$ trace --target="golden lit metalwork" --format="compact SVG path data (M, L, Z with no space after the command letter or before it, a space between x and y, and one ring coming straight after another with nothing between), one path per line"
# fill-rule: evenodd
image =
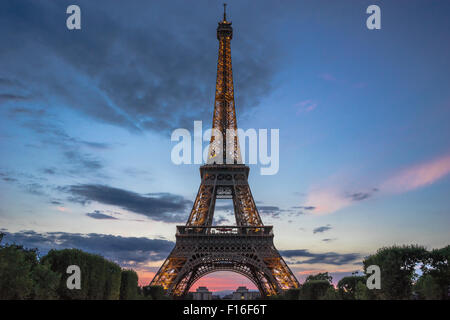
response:
M254 201L248 182L249 167L243 164L237 134L237 127L235 107L230 45L233 33L231 23L226 20L226 11L223 20L218 24L217 35L219 46L215 99L212 127L213 131L210 142L208 162L200 168L201 182L191 213L185 226L177 226L176 245L152 281L150 285L162 285L172 296L184 296L195 282L206 274L220 270L236 272L250 279L257 287L263 296L271 296L291 288L299 288L299 283L273 244L272 226L264 226ZM232 199L237 226L212 226L216 198L223 199Z

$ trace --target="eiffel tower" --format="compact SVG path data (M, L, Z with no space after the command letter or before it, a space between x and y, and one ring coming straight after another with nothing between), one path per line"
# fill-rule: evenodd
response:
M218 23L217 34L219 45L213 126L207 163L200 167L201 183L191 213L185 226L177 226L176 237L176 245L149 285L162 285L167 293L176 297L184 296L195 282L207 274L218 271L230 271L238 273L246 277L255 284L263 297L279 294L288 289L299 287L299 283L275 247L273 241L273 227L263 225L248 183L249 167L243 164L239 147L235 109L230 44L233 33L231 22L226 19L226 5L225 3L223 20ZM236 226L212 226L216 199L232 199L236 221Z

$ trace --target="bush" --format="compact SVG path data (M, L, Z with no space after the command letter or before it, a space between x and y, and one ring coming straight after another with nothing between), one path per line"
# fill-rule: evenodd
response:
M342 278L338 283L338 288L340 296L345 300L354 300L357 298L355 297L357 285L359 282L364 283L366 283L366 276L349 276Z
M293 289L289 289L283 293L283 299L290 300L298 300L300 295L300 288L297 288Z
M304 282L304 283L301 287L299 297L300 300L317 300L323 296L324 296L328 289L332 287L329 281L325 280L309 280Z
M151 297L152 300L162 300L169 299L169 297L165 295L165 291L163 287L158 285L151 285L143 287L143 292L145 297Z
M341 297L339 293L333 286L329 287L323 296L319 297L320 300L341 300Z

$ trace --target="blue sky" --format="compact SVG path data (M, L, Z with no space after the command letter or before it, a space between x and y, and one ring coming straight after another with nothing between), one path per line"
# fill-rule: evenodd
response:
M280 170L275 176L260 175L259 165L251 165L250 184L265 224L274 224L276 244L299 279L312 272L331 271L337 278L360 268L361 258L384 245L418 243L431 248L447 245L450 216L450 129L448 123L450 116L449 2L439 1L271 1L228 1L228 15L233 23L232 53L238 126L244 129L280 129ZM173 244L176 225L185 223L200 183L198 165L174 165L170 159L172 130L182 127L193 131L193 120L202 120L204 129L209 128L212 118L218 43L214 31L222 13L221 1L126 1L19 1L0 3L0 149L0 225L7 233L5 240L21 242L43 249L75 246L93 252L106 252L109 258L140 270L142 279L149 279ZM70 31L65 27L66 9L71 3L81 6L82 30ZM365 9L373 3L381 7L381 30L367 30ZM225 202L217 218L233 220ZM130 250L113 250L126 245ZM236 284L230 281L222 289Z

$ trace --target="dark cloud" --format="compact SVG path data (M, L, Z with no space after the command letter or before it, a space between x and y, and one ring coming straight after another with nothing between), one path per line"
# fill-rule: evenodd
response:
M280 218L280 214L284 212L288 214L292 214L292 210L281 209L281 208L277 206L265 205L259 205L257 204L256 206L259 213L262 215L276 219ZM216 203L215 210L219 210L229 212L233 212L234 214L234 208L233 203L222 203L219 199L217 205ZM260 203L262 202L258 202L256 203Z
M19 101L19 102L29 99L26 97L15 94L12 94L6 93L4 94L0 94L0 104L6 102L15 102Z
M357 192L359 193L354 193L349 195L350 198L354 201L360 201L369 198L371 194L367 193Z
M99 160L88 154L85 154L78 151L70 150L72 151L68 151L64 152L64 155L70 163L74 164L74 163L79 165L85 170L91 171L92 170L97 170L103 168L103 163Z
M321 240L324 242L331 242L337 240L334 238L326 238Z
M323 264L342 265L359 262L361 258L361 255L357 253L350 253L342 254L334 252L320 253L313 253L305 249L300 249L296 250L280 250L280 254L284 257L289 258L307 258L302 260L293 260L287 262L294 264Z
M309 211L313 210L317 207L313 206L294 206L291 208L297 209L301 209Z
M221 200L217 200L217 202L215 206L215 210L218 211L233 211L234 213L234 206L231 202L231 204L220 204L219 201Z
M14 233L5 232L3 243L15 243L23 246L27 248L37 248L41 254L45 254L51 249L77 248L87 252L99 254L124 266L133 265L150 261L157 261L165 259L174 245L172 241L157 239L150 239L142 237L126 237L92 233L86 234L58 232L39 233L34 231L21 231Z
M73 196L69 200L84 203L94 201L105 204L117 206L129 211L144 215L154 220L168 222L182 222L186 220L186 212L192 205L192 201L187 200L180 196L168 193L151 193L143 195L131 191L110 187L105 185L89 184L83 185L73 185L61 188L59 189L69 193Z
M41 171L43 171L43 173L47 174L52 175L56 174L56 169L54 168L45 168Z
M314 234L318 233L322 233L331 229L333 228L328 224L328 225L315 228L314 230L313 228L313 232Z
M157 1L134 1L132 6L106 1L76 1L82 9L82 30L70 31L65 28L65 11L68 3L61 1L19 1L3 0L0 5L2 16L0 23L0 36L9 46L0 52L0 68L4 85L12 86L13 78L19 78L34 101L45 101L50 98L61 107L71 108L97 120L124 127L134 131L149 130L160 132L179 127L191 127L193 119L202 119L210 121L213 103L217 53L216 25L220 17L220 3L213 5L206 1L187 3L183 1L173 1L169 4ZM257 15L244 14L235 9L232 15L235 29L233 44L233 66L237 90L236 101L241 116L247 111L257 106L262 98L270 93L277 53L274 39L263 41L271 30L270 25L264 22L268 11ZM21 98L12 91L4 94L8 100Z
M295 206L291 207L290 211L292 211L296 213L296 215L301 215L305 214L310 211L314 210L317 207L313 206ZM301 210L298 210L299 209Z
M258 210L261 214L272 217L273 218L279 218L281 213L285 210L281 209L277 206L258 206Z
M0 172L0 177L3 181L8 182L16 182L17 180L17 179L10 176L10 175L3 172Z
M34 195L42 196L46 194L44 190L44 186L42 184L38 183L29 183L31 184L27 184L23 185L24 188L26 192L27 192Z
M90 217L94 219L98 219L102 220L106 219L106 220L110 219L111 220L116 220L118 219L110 215L105 214L98 210L94 210L94 212L86 213L86 216Z
M43 196L47 195L47 188L48 186L43 183L44 179L37 177L32 174L22 172L10 172L6 173L4 172L0 172L0 177L3 181L15 184L17 186L26 192L30 194L39 196Z
M376 192L380 189L377 188L373 188L371 191L367 192L357 192L346 195L353 201L361 201L366 199L370 197Z
M214 220L214 224L217 225L222 225L226 224L227 225L231 224L230 220L227 218L222 216L218 216L216 217L215 215Z
M65 173L81 175L86 174L91 174L102 169L105 166L102 160L88 152L86 150L92 151L103 150L111 148L111 145L105 143L85 140L74 137L68 134L58 122L50 115L40 109L22 108L14 108L10 110L10 116L18 120L22 126L34 132L40 141L43 147L54 146L60 151L65 160L65 164L69 168L60 168L57 170L54 168L44 168L43 173L52 175L58 173Z

